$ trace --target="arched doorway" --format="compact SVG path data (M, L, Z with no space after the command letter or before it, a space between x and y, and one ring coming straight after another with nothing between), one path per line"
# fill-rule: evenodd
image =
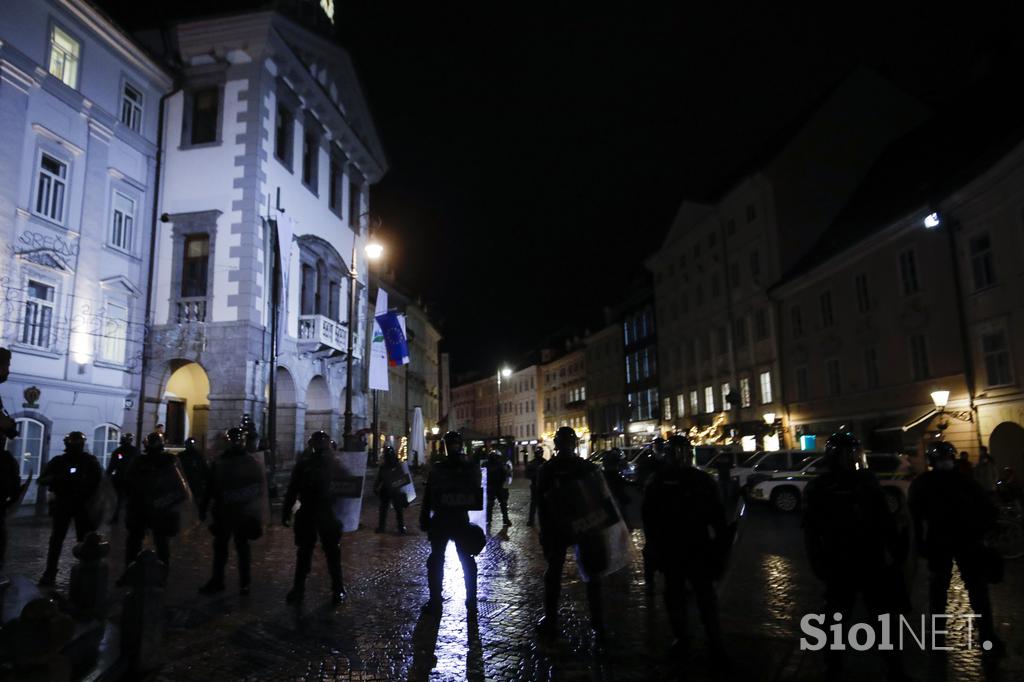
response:
M304 420L300 420L298 415L295 383L290 372L285 367L278 367L276 371L276 438L278 445L277 455L280 462L288 462L293 461L296 454L302 450L302 439L304 427Z
M176 446L183 444L185 439L189 437L195 438L201 450L206 450L206 434L208 421L210 384L206 371L196 362L179 361L171 364L173 369L161 399L160 421L165 425L165 439L168 445Z
M989 438L989 451L999 467L1011 466L1018 473L1024 471L1024 427L1014 422L1003 422L995 427Z
M323 430L334 437L332 426L332 408L330 391L326 381L323 376L318 375L312 379L307 389L306 397L305 436L317 430Z

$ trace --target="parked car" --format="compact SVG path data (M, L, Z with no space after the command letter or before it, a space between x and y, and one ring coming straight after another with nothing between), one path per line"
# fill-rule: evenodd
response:
M732 471L733 478L738 478L741 489L747 490L757 483L781 474L798 470L801 461L810 456L821 456L822 452L794 450L781 450L772 452L759 451L752 454Z
M749 491L749 498L753 501L768 502L779 511L790 512L798 510L802 503L803 492L808 481L826 470L824 458L819 455L805 458L795 470L778 472L770 478L752 484ZM888 453L867 453L868 467L873 471L883 487L890 510L895 513L905 510L907 492L910 484L909 464L906 456Z

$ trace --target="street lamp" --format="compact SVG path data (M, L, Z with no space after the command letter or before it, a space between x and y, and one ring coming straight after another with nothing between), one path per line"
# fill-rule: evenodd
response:
M770 427L774 425L776 418L776 414L773 412L763 413L763 418L766 425Z
M950 392L946 390L939 390L931 393L930 396L937 411L943 412L948 403Z
M511 376L512 370L507 367L497 370L496 412L496 444L501 434L501 422L500 415L501 411L500 404L500 396L502 377L507 378Z
M348 324L346 368L345 403L343 438L343 446L345 451L351 452L357 449L352 432L352 384L354 343L356 331L357 285L357 242L355 233L353 233L353 242L349 275L350 279L350 297L348 315ZM368 263L381 257L384 251L383 246L370 235L370 239L364 248Z

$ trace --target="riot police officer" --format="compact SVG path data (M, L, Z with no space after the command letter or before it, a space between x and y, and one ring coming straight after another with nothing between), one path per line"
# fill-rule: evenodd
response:
M848 619L859 594L872 617L885 613L899 613L907 608L901 565L906 553L895 518L889 508L882 488L872 472L867 469L866 458L858 440L851 433L839 432L829 437L825 449L826 472L812 479L805 489L803 523L807 553L814 574L825 586L825 613L839 613ZM884 653L890 677L899 679L903 676L899 651ZM829 649L827 666L835 674L842 666L842 652Z
M54 497L51 506L52 525L45 570L39 581L39 586L50 586L54 584L63 543L70 525L74 521L77 541L82 541L86 535L98 527L100 519L94 517L95 510L90 508L90 503L102 480L102 469L97 459L85 451L86 438L83 432L73 431L64 438L64 453L49 461L38 479L39 486L48 488Z
M543 636L553 636L557 631L557 610L566 551L577 542L566 529L554 499L559 489L568 488L567 482L594 472L595 468L577 455L578 438L572 427L560 427L554 437L555 455L541 466L538 483L540 534L540 542L547 565L544 577L544 615L537 628ZM600 580L595 578L586 583L586 590L591 616L591 626L600 645L605 641L605 628L603 614L603 604Z
M205 521L209 507L213 506L211 531L214 537L212 578L199 590L204 594L211 594L225 590L224 583L229 541L233 535L238 562L240 595L249 595L251 576L251 553L249 542L262 536L262 512L265 505L263 471L259 462L245 449L246 434L241 427L233 427L227 433L228 448L210 467L208 480L200 507L200 518Z
M175 457L164 449L163 437L154 431L145 438L143 453L132 462L126 473L127 503L125 519L127 533L126 537L125 566L133 562L140 552L147 532L151 534L156 553L165 566L165 572L169 568L170 550L170 538L179 533L181 520L181 507L188 502L187 486L178 468ZM126 578L123 574L117 585L123 585Z
M709 643L713 662L721 666L726 662L719 619L718 604L714 584L724 569L724 540L729 538L724 512L714 480L708 473L693 467L693 450L687 437L673 434L659 450L657 467L647 483L642 504L642 514L646 543L645 550L652 569L662 572L665 578L664 603L676 641L673 646L677 656L682 654L686 641L686 627L685 600L688 582L693 588L698 609Z
M423 607L424 613L439 615L442 607L442 590L445 552L449 541L454 542L463 569L467 608L470 613L476 612L477 567L474 555L482 549L484 539L482 530L470 523L468 510L483 508L480 467L474 462L465 460L463 439L461 433L450 431L443 436L445 459L432 466L428 475L421 507L420 528L426 532L432 550L426 562L430 597Z
M533 527L537 508L537 483L540 469L545 460L543 456L544 452L542 446L536 445L533 451L533 458L526 464L526 476L530 483L530 502L527 525Z
M488 455L486 460L487 474L487 525L491 524L495 499L499 502L504 526L508 527L512 525L508 515L509 487L512 475L512 465L508 458L498 450L494 449Z
M331 486L334 458L329 435L323 431L316 431L309 439L309 454L299 460L293 468L284 501L282 523L286 526L290 525L293 506L297 500L301 505L295 516L294 534L296 549L296 563L293 587L286 596L287 603L297 603L304 598L305 582L312 565L312 556L318 537L324 553L331 582L331 601L339 605L345 596L340 556L341 524L334 512Z
M195 438L190 437L185 440L183 451L178 456L185 479L196 502L201 501L205 495L205 490L209 477L207 462L202 452L199 451Z
M989 651L1000 653L1004 646L995 633L988 584L991 579L992 563L998 559L982 545L983 537L993 526L998 512L981 487L971 478L961 475L956 468L956 451L950 443L937 442L928 446L926 453L932 469L919 475L911 484L908 503L914 522L918 551L929 563L929 609L933 615L945 613L952 566L955 560L967 590L973 613L980 615L978 628L982 643L987 640L993 644Z
M134 436L130 433L123 433L120 439L119 446L112 452L107 466L106 473L114 489L116 496L115 508L111 523L118 523L121 510L126 498L126 472L139 453L133 442Z
M393 507L395 512L398 531L403 534L407 531L404 523L403 512L407 504L405 495L400 488L411 480L403 469L394 450L391 446L384 446L383 451L383 461L379 468L374 488L379 500L379 523L375 533L385 533L388 508Z

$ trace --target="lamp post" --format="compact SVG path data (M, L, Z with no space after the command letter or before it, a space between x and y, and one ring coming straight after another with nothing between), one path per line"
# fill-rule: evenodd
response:
M355 451L357 447L352 434L352 392L353 354L357 319L356 308L358 303L357 294L357 245L356 234L353 232L353 242L349 275L350 279L350 295L348 315L348 324L346 368L345 403L343 438L343 446L345 451ZM383 246L373 240L372 235L365 247L365 252L368 262L380 258L383 253Z
M502 377L507 378L512 375L512 369L505 367L497 371L496 411L496 444L501 435L501 419L500 394L502 381Z

